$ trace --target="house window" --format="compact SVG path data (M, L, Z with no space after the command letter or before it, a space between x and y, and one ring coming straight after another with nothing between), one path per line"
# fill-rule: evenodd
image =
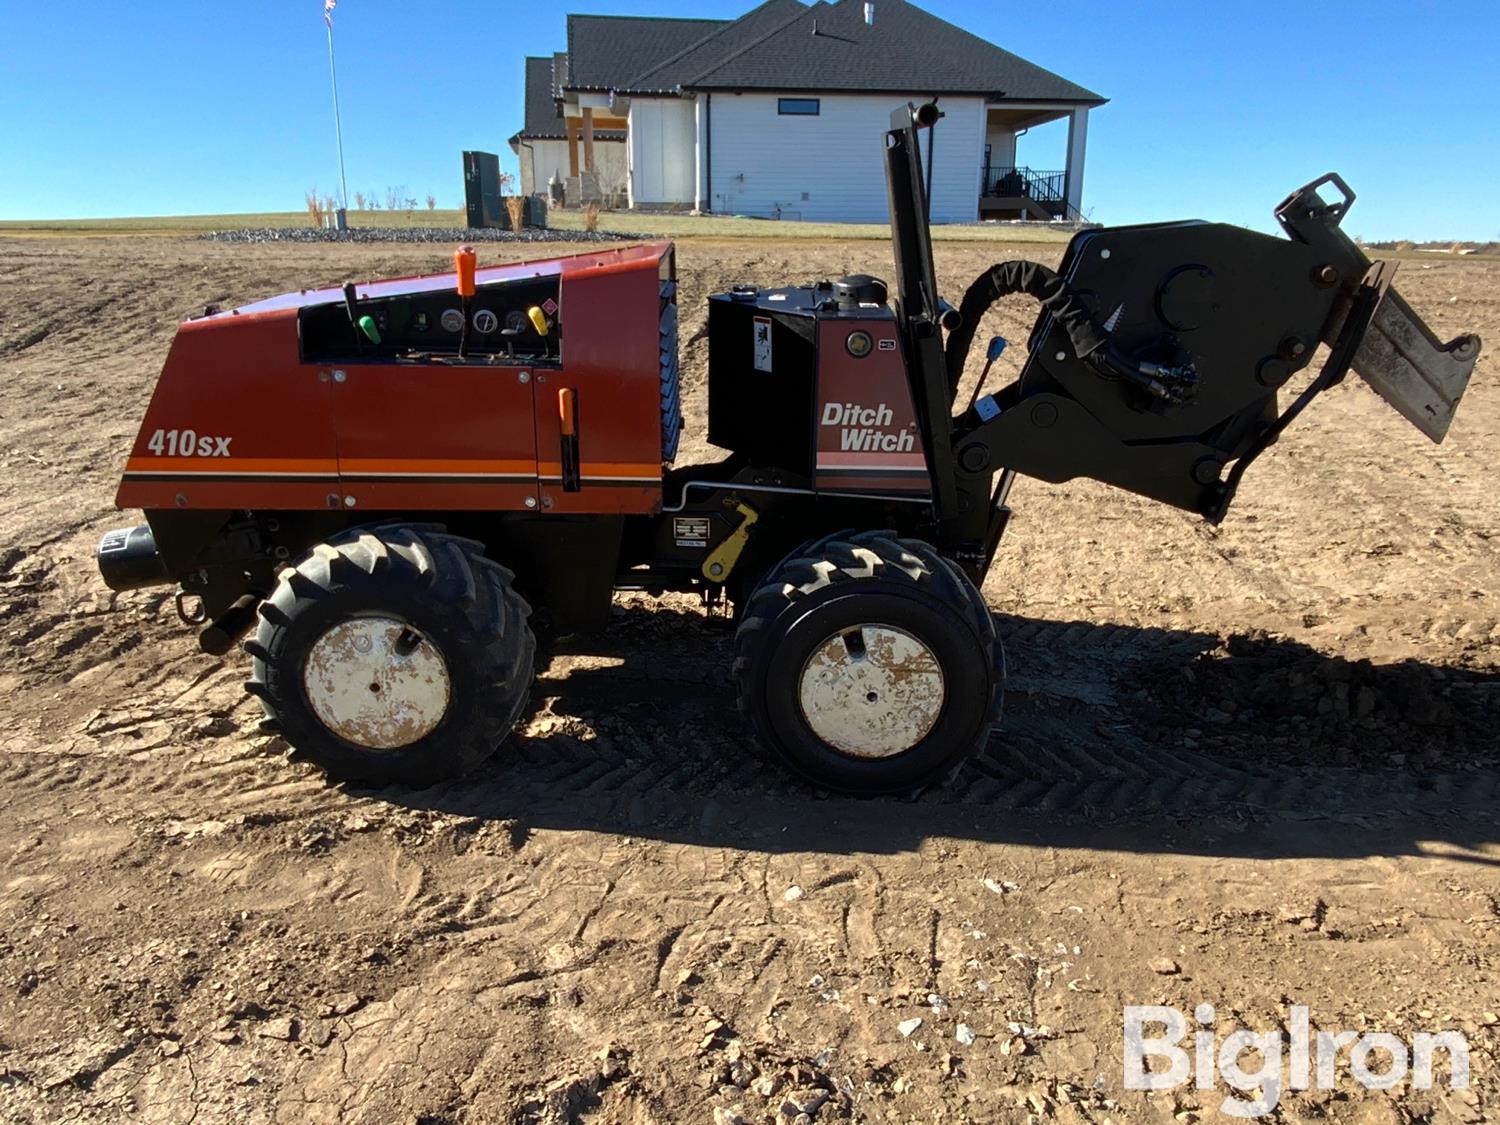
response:
M814 98L778 98L778 115L798 115L815 116L820 114L820 99Z

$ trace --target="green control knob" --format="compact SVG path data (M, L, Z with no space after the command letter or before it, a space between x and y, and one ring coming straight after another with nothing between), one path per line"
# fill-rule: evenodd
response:
M374 319L368 315L359 317L358 326L364 335L372 344L379 345L381 341L381 336Z

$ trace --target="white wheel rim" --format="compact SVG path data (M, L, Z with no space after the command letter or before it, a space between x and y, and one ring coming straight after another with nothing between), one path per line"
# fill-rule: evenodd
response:
M820 739L843 754L866 759L887 758L910 750L929 734L941 714L945 699L944 675L936 656L923 642L905 630L888 625L870 623L840 629L816 647L802 668L798 699L807 724Z
M304 688L311 708L328 730L349 743L370 749L387 750L407 746L423 738L441 722L448 709L451 695L450 677L443 656L429 639L402 620L380 616L351 618L328 629L311 647L304 670Z

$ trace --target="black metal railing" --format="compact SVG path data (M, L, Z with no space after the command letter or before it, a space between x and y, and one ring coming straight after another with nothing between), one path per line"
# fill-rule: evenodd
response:
M1066 176L1065 171L1039 171L1023 166L985 166L983 179L985 195L993 197L1027 197L1042 203L1058 202L1065 200Z

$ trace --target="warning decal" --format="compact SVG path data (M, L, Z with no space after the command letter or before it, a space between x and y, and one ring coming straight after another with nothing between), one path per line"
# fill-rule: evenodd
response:
M706 547L710 529L708 517L673 517L673 531L676 547Z
M773 321L768 316L754 316L753 321L754 345L754 367L757 371L769 373L773 370L771 329Z

